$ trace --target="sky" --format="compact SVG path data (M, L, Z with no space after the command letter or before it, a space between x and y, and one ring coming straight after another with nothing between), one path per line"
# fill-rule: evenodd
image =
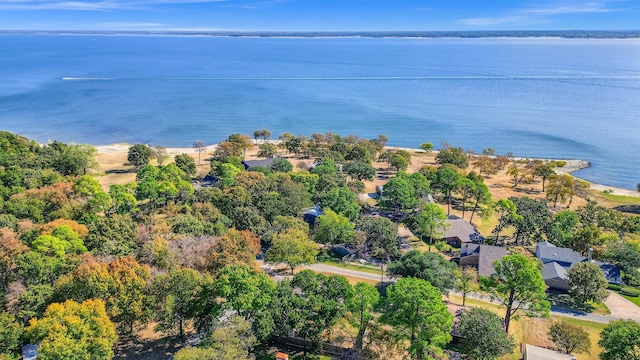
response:
M591 1L569 0L374 0L0 0L0 29L7 30L132 30L149 31L158 30L181 31L434 31L473 30L640 30L640 0L607 0Z

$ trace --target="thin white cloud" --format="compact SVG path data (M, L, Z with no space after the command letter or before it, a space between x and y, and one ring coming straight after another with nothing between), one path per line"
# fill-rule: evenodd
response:
M508 11L502 16L488 17L466 18L458 20L459 23L471 26L488 26L511 25L526 25L546 23L551 22L553 17L557 16L573 14L606 13L616 12L628 10L617 6L627 0L605 0L598 2L566 1L560 4L556 1L554 4L546 5L531 6L526 8L514 9Z
M587 3L571 6L557 6L542 8L534 8L522 10L522 12L527 13L535 14L554 15L571 14L590 13L600 13L615 12L625 10L621 8L612 8L608 6L608 4L589 2L591 3Z
M529 18L522 16L506 16L504 17L492 17L472 18L460 19L458 22L466 25L479 26L504 25L502 24L513 24L522 23Z
M149 9L156 5L171 4L210 3L215 3L227 1L228 0L106 0L94 1L82 0L72 1L68 0L62 1L56 0L52 1L48 0L0 0L0 10L28 11L33 10L61 10L94 11L107 11L119 9Z

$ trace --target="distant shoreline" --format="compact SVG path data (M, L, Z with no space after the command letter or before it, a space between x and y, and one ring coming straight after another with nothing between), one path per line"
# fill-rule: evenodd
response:
M160 30L155 31L115 30L8 30L0 30L0 34L11 35L103 35L112 36L116 35L145 36L192 36L215 37L246 38L379 38L416 39L449 39L453 38L458 39L516 38L520 39L537 38L588 39L640 39L640 30L583 30L515 31L380 31L320 31L316 32L304 31L299 32L293 31L260 31L244 32L222 31L182 31Z
M563 174L569 174L577 178L588 182L593 190L602 191L610 191L612 195L617 195L635 197L640 197L640 193L633 190L600 184L589 181L573 175L573 173L589 167L590 163L586 161L578 159L553 159L545 158L515 157L520 159L541 160L546 161L553 160L563 161L567 163L564 167L555 169L557 172ZM126 153L131 144L123 143L117 143L106 145L94 146L100 154L111 154ZM196 152L193 148L185 147L173 147L165 149L169 155L173 156L184 153L188 154ZM417 152L426 152L421 149L393 146L386 146L385 149L396 149ZM206 154L214 151L218 144L206 145ZM276 144L281 140L274 139L269 142ZM258 140L258 143L262 143L264 140ZM437 153L437 150L432 151Z

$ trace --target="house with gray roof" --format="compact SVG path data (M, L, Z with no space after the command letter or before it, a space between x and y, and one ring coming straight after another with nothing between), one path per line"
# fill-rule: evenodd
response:
M258 167L262 167L268 169L270 169L273 164L275 160L275 158L267 158L269 159L251 160L244 160L241 162L244 167L244 169L248 171L252 168Z
M608 281L613 284L622 284L621 274L619 267L611 264L591 259L591 249L588 257L584 257L579 253L571 249L558 247L550 243L545 241L536 244L536 256L543 264L544 268L542 274L546 284L551 288L563 291L568 291L568 282L567 271L576 264L587 261L592 262L600 267Z
M461 246L459 263L460 267L473 266L477 268L479 276L483 276L487 277L496 272L492 264L496 261L507 255L506 249L503 247L470 243L466 243Z
M447 221L446 221L450 226L445 230L443 239L453 246L460 247L464 244L469 243L481 243L486 239L467 221L451 215Z

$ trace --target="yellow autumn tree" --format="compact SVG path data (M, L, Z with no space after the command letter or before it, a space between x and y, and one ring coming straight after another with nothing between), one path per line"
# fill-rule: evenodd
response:
M38 354L38 360L71 359L80 359L105 360L114 358L113 346L117 338L114 327L107 315L104 302L98 299L92 299L80 303L70 300L63 303L55 303L50 305L41 319L32 318L26 330L27 336L32 343L39 343Z

